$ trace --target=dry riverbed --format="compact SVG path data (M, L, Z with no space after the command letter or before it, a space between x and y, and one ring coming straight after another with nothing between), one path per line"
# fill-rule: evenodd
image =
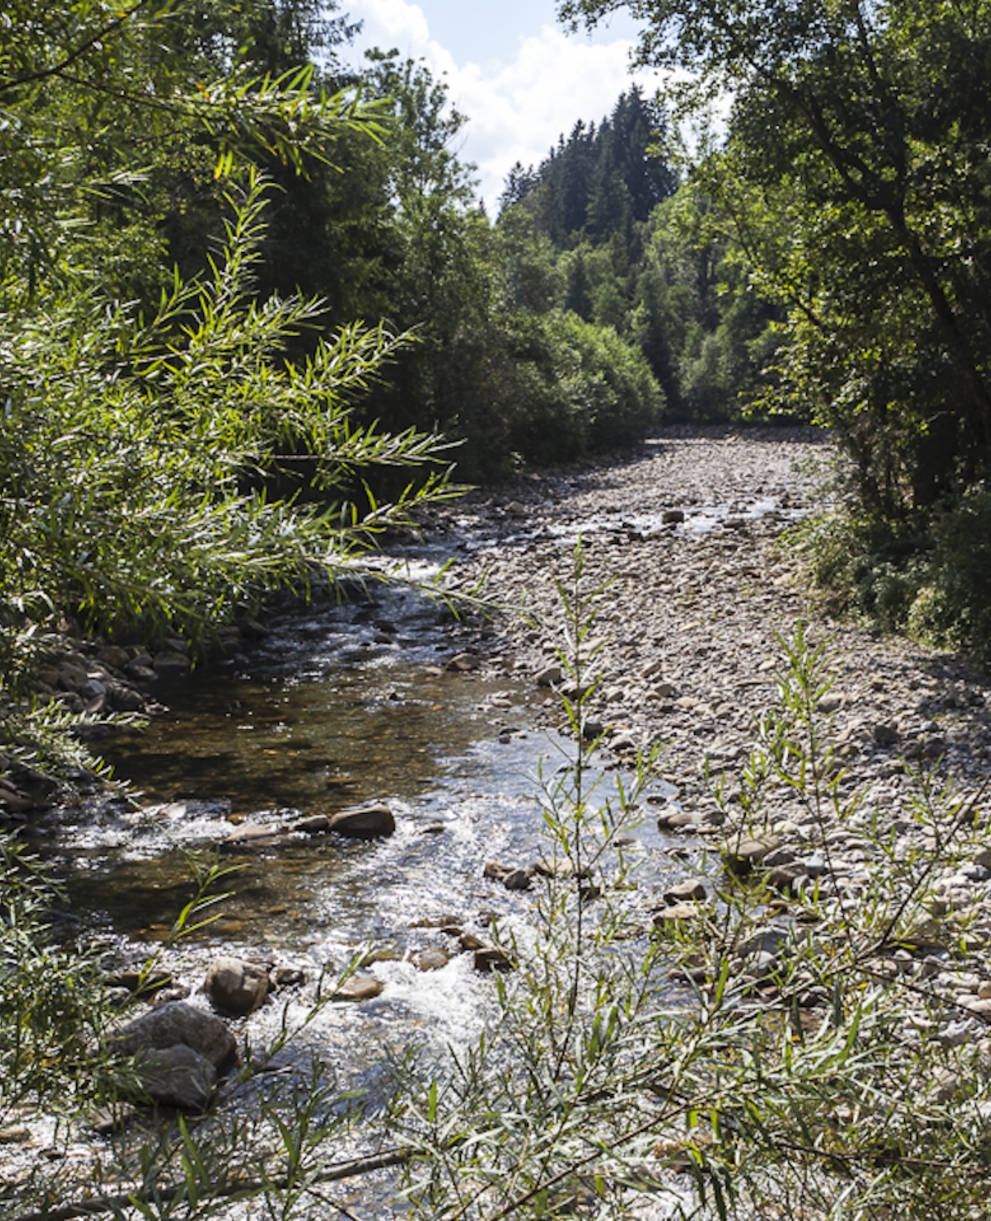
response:
M734 834L767 835L763 849L783 898L816 884L825 914L855 900L896 863L929 855L948 825L930 826L911 809L923 769L978 806L936 867L930 868L902 923L913 921L917 937L904 956L931 954L925 968L931 987L955 1006L946 1018L948 1030L961 1013L969 1036L980 1036L991 1003L991 971L982 960L991 938L991 845L985 844L980 786L991 769L991 721L987 677L955 656L830 619L808 585L800 554L781 537L798 519L823 508L831 447L812 431L799 429L669 429L625 459L530 479L508 494L477 498L469 507L474 531L488 534L488 543L455 564L453 582L465 590L484 578L488 594L510 608L524 608L539 628L508 612L483 631L476 644L484 670L527 677L546 691L542 712L549 723L561 723L559 659L563 618L556 582L570 585L575 541L580 532L584 549L583 592L603 587L595 601L600 685L591 702L591 727L620 759L660 743L662 773L678 794L659 816L683 831L688 863ZM782 639L790 643L801 625L812 645L825 644L836 681L819 704L818 723L835 747L843 772L838 791L842 800L861 798L841 816L812 810L784 785L770 788L757 826L748 826L737 798L758 719L781 702L778 678L786 669ZM940 949L963 928L973 956L966 971L948 964ZM722 800L712 793L722 776Z

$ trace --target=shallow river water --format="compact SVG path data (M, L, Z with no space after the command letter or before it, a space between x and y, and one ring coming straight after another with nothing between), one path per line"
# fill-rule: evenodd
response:
M373 1108L387 1098L387 1061L415 1047L430 1064L476 1039L493 998L493 984L438 926L447 922L485 935L493 917L525 937L535 897L483 878L484 863L492 858L527 867L547 853L540 791L574 755L574 745L558 733L534 727L533 682L492 681L444 667L462 645L445 611L414 592L393 591L377 602L295 609L266 623L267 634L251 654L156 692L167 708L142 731L116 737L107 752L119 776L135 787L131 800L98 801L57 811L47 829L47 850L66 880L71 917L120 965L147 961L193 893L191 861L216 861L237 870L221 884L230 892L214 921L166 951L162 962L196 997L207 963L219 952L303 970L305 985L280 991L257 1013L237 1023L258 1047L277 1034L283 1020L303 1022L322 972L333 978L361 953L372 954L366 970L384 985L381 995L358 1004L330 1006L310 1022L289 1060L315 1046L338 1067L338 1086L360 1093ZM396 834L371 842L298 834L262 850L217 851L238 822L284 818L286 807L310 816L369 801L384 801L396 814ZM679 874L645 804L645 818L625 850L644 857L652 891ZM417 952L431 946L449 951L448 965L426 972L414 963ZM366 1197L362 1216L393 1216L385 1194L376 1205ZM617 772L604 773L603 796L612 790Z

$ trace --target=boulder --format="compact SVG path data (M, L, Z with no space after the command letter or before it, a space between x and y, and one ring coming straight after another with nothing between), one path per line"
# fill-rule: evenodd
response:
M396 828L395 819L390 809L385 804L371 804L366 806L349 808L338 812L329 818L328 829L348 837L362 839L369 839L389 836L393 834Z
M203 989L214 1008L223 1013L238 1016L249 1014L261 1006L272 986L268 973L263 967L232 956L223 956L212 960L208 967Z
M217 1071L212 1061L187 1045L182 1043L163 1048L148 1048L138 1053L136 1065L141 1085L151 1099L157 1102L185 1110L200 1111L206 1108L217 1079Z
M184 1044L203 1056L219 1069L234 1059L236 1045L234 1036L223 1021L211 1013L183 1001L174 1001L153 1009L137 1017L111 1037L112 1046L126 1055L153 1049L161 1050L179 1044Z

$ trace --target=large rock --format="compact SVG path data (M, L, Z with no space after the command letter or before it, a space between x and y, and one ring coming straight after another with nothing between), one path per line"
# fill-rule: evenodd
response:
M223 956L212 960L208 967L203 989L214 1008L224 1013L237 1016L248 1014L260 1007L272 987L268 973L263 967L232 956Z
M205 1057L217 1068L221 1068L234 1058L236 1046L234 1036L222 1020L210 1013L182 1001L166 1003L139 1016L111 1037L113 1046L125 1054L134 1054L150 1049L163 1049L183 1044Z
M394 817L390 809L384 804L372 804L365 806L346 809L335 813L329 820L328 829L352 838L367 839L389 836L393 834L396 826Z
M199 1111L206 1108L217 1079L217 1070L212 1061L187 1045L182 1043L163 1048L150 1048L138 1053L136 1065L141 1085L149 1097L156 1102L186 1110Z
M752 836L736 837L724 843L721 850L724 863L729 871L739 876L745 876L754 870L772 853L780 847L780 839L771 833Z

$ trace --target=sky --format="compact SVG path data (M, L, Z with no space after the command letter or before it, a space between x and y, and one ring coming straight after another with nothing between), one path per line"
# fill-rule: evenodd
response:
M634 46L636 26L623 14L592 35L567 33L556 20L553 0L352 0L340 6L352 20L361 20L365 27L354 44L359 51L369 46L398 49L402 55L424 60L435 75L446 79L452 103L469 118L455 150L461 160L477 165L480 194L493 217L508 173L517 160L526 166L539 164L562 132L567 136L578 119L597 122L611 111L620 94L636 81L651 95L659 78L653 73L630 74L630 53Z

